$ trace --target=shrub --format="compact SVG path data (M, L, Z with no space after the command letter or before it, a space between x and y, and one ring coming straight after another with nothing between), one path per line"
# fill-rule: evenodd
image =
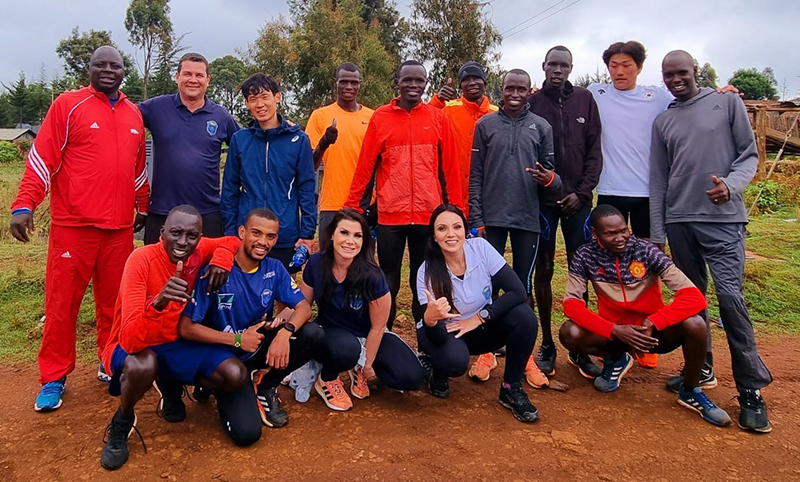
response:
M18 162L20 162L22 159L18 150L16 146L12 143L8 141L0 141L0 164L8 164Z
M745 190L744 195L746 207L749 208L762 188L761 194L756 202L756 208L759 213L769 213L777 211L779 206L779 199L781 188L780 184L772 180L768 180L755 183L751 183Z
M15 142L17 147L20 154L23 158L26 157L32 145L32 141L25 139L21 139Z

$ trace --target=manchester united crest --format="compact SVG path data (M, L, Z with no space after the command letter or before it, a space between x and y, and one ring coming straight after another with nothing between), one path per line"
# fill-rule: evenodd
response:
M646 267L641 261L635 260L630 263L628 269L629 273L634 277L638 279L642 279L646 273Z

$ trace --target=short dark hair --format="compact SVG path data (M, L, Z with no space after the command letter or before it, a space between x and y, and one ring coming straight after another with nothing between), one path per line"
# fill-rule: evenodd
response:
M532 83L530 75L524 70L515 68L510 70L504 74L502 78L501 85L503 85L507 76L510 74L523 75L527 77L529 85L533 84Z
M562 51L567 52L570 56L570 61L571 63L572 59L573 56L570 50L566 47L562 45L558 45L553 47L548 50L545 56L545 63L547 60L547 58L552 51Z
M206 74L208 74L208 66L209 64L206 58L202 55L198 53L194 52L190 52L181 56L178 62L178 66L177 71L179 73L181 72L182 64L185 61L197 62L201 62L205 65L206 69Z
M334 79L338 79L341 71L356 72L360 74L360 70L358 66L354 63L350 62L345 62L338 65L335 70L335 74Z
M603 53L602 58L607 67L608 67L611 57L617 54L625 54L631 56L638 68L641 68L646 58L646 48L639 42L631 40L626 42L617 42L609 46Z
M197 209L193 206L188 204L182 204L184 205L179 205L171 209L168 214L168 217L174 213L178 212L192 215L196 216L201 217L201 215Z
M280 88L278 82L272 77L263 73L256 73L253 74L245 80L241 87L242 96L246 99L251 95L256 95L263 91L270 91L273 95L280 92Z
M280 223L279 219L275 213L271 210L267 208L263 207L258 207L260 208L255 208L248 212L245 219L243 224L247 225L251 218L257 217Z
M427 75L427 71L424 67L424 66L420 61L411 59L412 60L407 60L400 63L395 72L396 80L399 80L400 76L400 72L404 66L421 66L426 72L426 77Z
M591 226L597 230L601 219L608 217L615 216L619 216L624 219L623 215L619 209L611 205L607 204L601 204L596 207L592 212L590 219Z

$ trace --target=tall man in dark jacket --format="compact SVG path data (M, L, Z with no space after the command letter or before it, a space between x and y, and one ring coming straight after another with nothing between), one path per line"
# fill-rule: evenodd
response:
M573 86L568 80L572 67L572 54L566 47L558 45L547 51L542 67L545 73L543 88L528 98L531 112L544 118L552 125L555 160L555 172L562 178L562 192L544 191L540 197L541 230L540 237L540 251L536 261L534 284L542 335L542 344L536 356L536 363L547 376L555 375L556 348L551 331L552 293L551 283L553 275L557 228L560 221L565 242L568 264L572 262L576 250L592 238L589 221L593 198L592 191L597 185L602 167L601 136L601 124L597 106L590 91L584 88ZM596 378L600 372L599 367L592 362L587 355L570 352L569 357L570 364L577 366L582 374L588 378Z

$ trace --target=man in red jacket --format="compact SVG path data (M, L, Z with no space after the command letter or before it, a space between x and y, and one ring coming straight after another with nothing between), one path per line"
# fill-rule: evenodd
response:
M563 324L559 334L561 342L567 349L604 358L604 367L601 375L594 379L594 387L601 392L613 392L619 388L621 380L634 363L631 353L668 353L682 347L685 361L684 380L679 389L678 403L699 413L703 419L717 426L728 426L731 422L730 416L707 398L699 383L706 350L707 326L699 313L707 307L704 296L664 253L649 242L632 236L622 213L611 205L600 205L591 214L591 229L594 239L578 248L569 269L569 277L563 305L564 313L569 319ZM590 281L598 298L598 314L588 310L584 297ZM672 304L664 305L659 280L676 293Z
M378 239L378 261L387 279L392 297L392 306L387 326L391 329L396 313L396 296L399 290L402 263L405 246L408 240L410 270L409 281L413 297L411 309L416 322L423 316L416 294L416 273L423 260L431 213L438 205L449 202L464 210L456 140L450 121L442 110L420 101L427 84L427 73L421 62L410 60L402 63L397 70L397 86L400 95L388 104L377 109L369 123L354 176L349 197L344 207L367 209L371 196L371 183L374 177L377 183Z
M34 229L33 212L51 190L51 222L45 284L45 308L46 322L38 358L42 388L34 406L37 411L55 410L61 406L66 377L75 367L75 334L78 311L88 283L92 279L96 309L98 357L103 351L109 334L114 306L125 261L133 249L133 232L143 228L149 201L149 187L145 170L145 134L141 115L137 107L118 90L124 76L123 60L116 48L105 46L95 50L90 59L89 87L63 93L52 104L29 154L17 197L12 205L11 233L20 242L27 242ZM101 365L98 371L98 379L108 381Z

